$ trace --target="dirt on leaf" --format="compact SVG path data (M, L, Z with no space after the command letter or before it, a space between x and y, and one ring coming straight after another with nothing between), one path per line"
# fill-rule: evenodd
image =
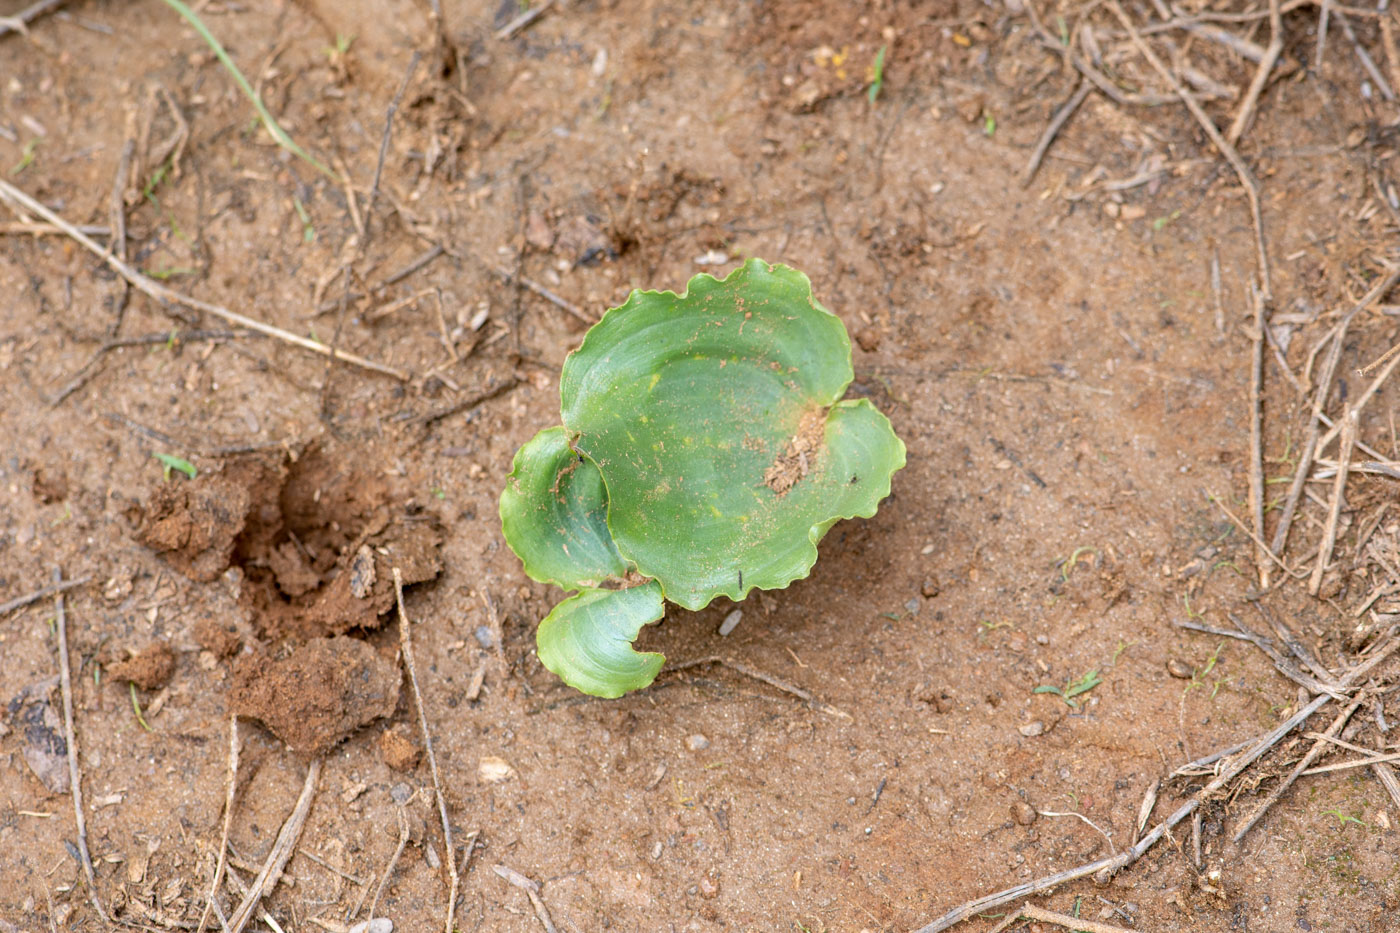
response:
M829 409L824 408L806 412L802 415L797 432L787 443L764 474L764 483L776 494L781 497L814 468L824 441L824 433Z

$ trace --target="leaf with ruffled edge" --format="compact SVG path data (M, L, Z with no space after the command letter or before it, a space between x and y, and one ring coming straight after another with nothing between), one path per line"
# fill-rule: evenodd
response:
M545 666L569 685L585 693L606 698L614 698L649 685L658 674L665 659L660 653L634 651L632 645L642 627L661 618L664 612L661 585L653 581L623 590L588 589L559 603L541 623L537 632L538 657Z
M870 517L890 490L890 476L905 465L905 449L886 418L866 401L838 402L853 377L850 342L842 322L814 300L808 278L794 269L751 260L721 281L704 274L692 278L686 292L634 292L622 306L608 311L564 364L561 380L562 419L577 448L599 467L609 498L608 524L620 555L660 582L666 599L695 610L722 594L739 601L753 588L778 589L806 575L817 558L816 542L840 518Z
M618 552L606 524L607 496L599 471L593 463L569 447L564 428L556 427L541 431L518 451L498 504L505 538L531 578L569 589L596 587L607 579L623 577L629 568Z

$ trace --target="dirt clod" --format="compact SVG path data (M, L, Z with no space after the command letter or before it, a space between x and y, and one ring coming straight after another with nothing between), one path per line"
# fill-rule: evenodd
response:
M1028 826L1034 823L1039 815L1035 808L1024 801L1019 800L1012 803L1010 807L1011 816L1015 823L1022 826Z
M161 554L170 565L185 575L199 582L208 582L217 578L229 565L237 537L243 529L251 500L246 488L219 475L203 474L191 481L180 480L162 484L156 488L141 513L141 524L135 536L139 542Z
M195 623L193 633L196 642L204 649L210 651L216 658L225 659L235 654L242 643L235 629L220 623L212 618L202 618Z
M174 674L176 663L176 654L167 643L158 641L152 643L124 660L114 662L107 666L108 675L120 681L130 681L142 690L154 690L165 686Z
M400 724L386 729L380 734L379 747L381 760L390 768L397 771L410 771L417 766L421 756L421 749L408 728Z
M244 656L235 663L229 701L231 712L259 720L295 751L310 756L324 754L352 732L375 719L391 715L397 706L401 676L398 666L384 659L365 641L346 637L311 640L284 659L269 663L264 657Z
M69 482L66 473L60 468L51 468L39 467L34 470L33 477L33 493L40 503L47 504L65 500L69 493Z

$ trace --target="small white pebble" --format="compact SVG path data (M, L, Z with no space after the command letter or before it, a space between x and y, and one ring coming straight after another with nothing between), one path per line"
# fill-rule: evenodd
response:
M701 751L709 747L710 741L707 737L702 734L697 733L687 737L686 742L687 747L692 751Z
M726 616L718 630L719 636L725 637L732 633L742 619L743 612L739 609L735 609Z

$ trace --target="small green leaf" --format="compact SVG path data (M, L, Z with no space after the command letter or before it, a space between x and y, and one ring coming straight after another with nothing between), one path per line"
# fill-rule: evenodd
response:
M653 580L644 585L622 590L588 589L559 603L540 624L537 634L538 655L542 663L566 683L582 692L599 697L614 698L649 685L660 671L665 659L660 653L639 653L631 647L642 627L661 618L665 610L660 585Z
M1064 694L1066 698L1077 696L1090 690L1102 683L1102 679L1096 670L1091 670L1079 679L1073 682L1065 689Z
M154 731L144 718L142 710L139 701L136 684L133 682L129 682L130 696L135 716L139 724L145 731L150 732Z
M10 169L9 174L15 176L21 173L33 163L36 153L39 140L36 138L31 138L26 143L23 148L20 160Z
M989 137L993 136L997 127L997 122L995 118L991 113L988 112L983 114L983 125L985 135Z
M607 493L596 465L570 448L562 426L541 431L518 451L500 499L500 514L507 543L520 558L529 577L569 589L594 587L611 578L621 578L628 570L607 528Z
M1032 690L1033 694L1054 694L1063 698L1064 694L1061 688L1051 685L1039 685Z
M883 85L884 69L887 46L882 45L877 53L871 70L872 78L867 92L869 103L873 105L878 97Z
M169 481L172 469L180 471L192 479L197 477L197 469L188 460L164 453L154 452L153 457L163 464L163 480Z

